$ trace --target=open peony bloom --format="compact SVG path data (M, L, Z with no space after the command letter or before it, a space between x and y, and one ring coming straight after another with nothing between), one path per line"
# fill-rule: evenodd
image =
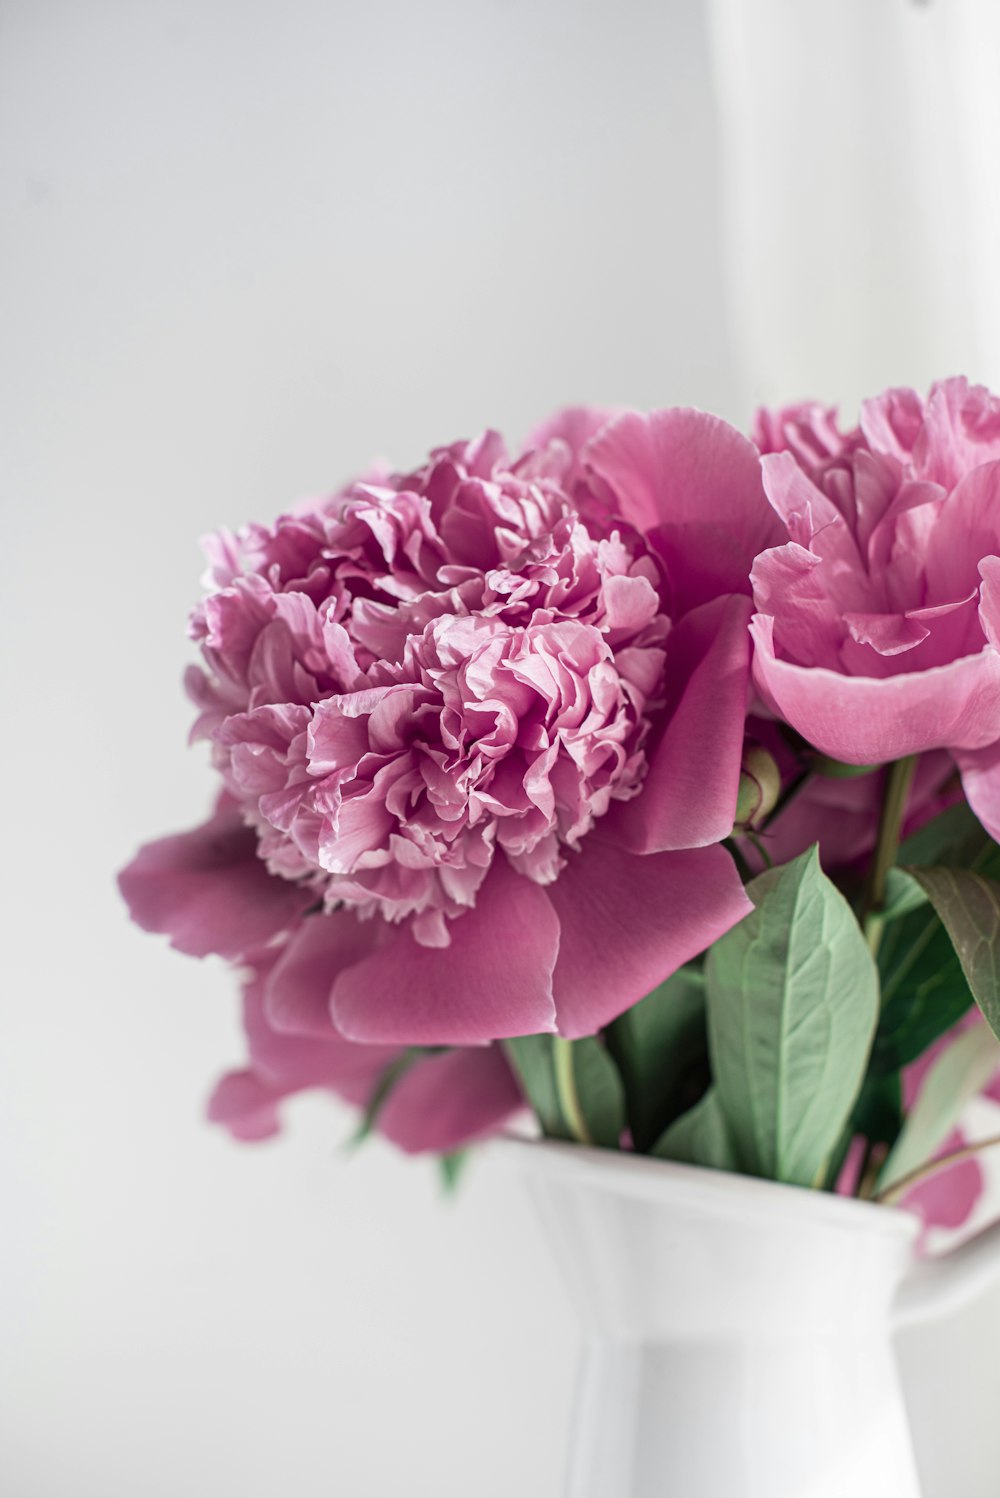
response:
M749 564L779 530L764 500L754 446L718 419L687 410L618 417L577 410L555 419L512 461L496 433L438 450L415 472L355 484L332 498L210 544L210 593L192 617L207 668L188 680L226 790L225 815L253 830L252 854L273 885L269 909L291 908L281 932L264 923L259 936L284 948L282 962L322 961L321 1021L345 1039L380 1045L468 1045L529 1033L592 1034L739 920L750 908L733 862L719 843L733 828L749 677ZM177 839L143 850L121 883L138 919L190 950L224 950L216 933L240 929L239 911L225 912L226 888L238 904L251 870L219 883L200 927L196 901L176 905L155 889L158 868L178 892ZM267 1022L286 1034L315 1033L318 1000L295 989L292 999L263 998Z
M821 751L847 763L878 763L933 749L949 750L962 772L966 793L979 818L995 836L1000 826L1000 401L961 378L935 385L926 402L910 390L894 390L863 405L859 429L842 435L831 412L809 405L765 415L757 422L765 491L786 529L786 543L764 551L754 563L754 679L767 705Z

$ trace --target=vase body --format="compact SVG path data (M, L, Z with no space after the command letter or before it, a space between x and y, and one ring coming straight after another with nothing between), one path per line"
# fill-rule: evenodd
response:
M587 1335L578 1388L565 1498L919 1498L920 1491L892 1344L893 1306L911 1263L916 1222L904 1214L815 1193L682 1166L555 1145L515 1144L560 1271L573 1296Z

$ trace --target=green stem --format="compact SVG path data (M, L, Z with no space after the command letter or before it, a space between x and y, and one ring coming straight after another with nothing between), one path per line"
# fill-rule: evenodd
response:
M887 878L898 854L903 821L917 760L917 756L909 756L889 764L886 776L876 844L870 869L862 909L861 921L872 952L877 952L882 933L883 923L880 912L884 906Z
M554 1036L553 1041L554 1074L557 1096L564 1121L572 1138L585 1145L593 1145L593 1139L587 1127L576 1086L572 1048L572 1042L561 1036Z
M759 836L752 831L747 831L745 834L747 840L756 851L761 859L766 869L769 870L774 867L773 860L770 855Z
M760 830L766 830L780 815L805 786L812 777L812 773L809 768L801 768L780 794L773 808L760 825Z

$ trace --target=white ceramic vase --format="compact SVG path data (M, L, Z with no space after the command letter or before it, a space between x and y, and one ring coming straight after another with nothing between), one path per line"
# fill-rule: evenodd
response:
M940 1261L920 1264L914 1258L917 1219L897 1210L736 1176L653 1160L550 1143L512 1141L505 1147L523 1172L584 1325L586 1344L579 1380L566 1498L919 1498L920 1488L891 1338L900 1323L941 1313L986 1285L1000 1268L1000 1232L995 1228Z

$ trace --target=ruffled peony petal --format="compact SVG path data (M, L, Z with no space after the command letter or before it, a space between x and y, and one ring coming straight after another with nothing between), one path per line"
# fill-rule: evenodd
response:
M544 890L519 875L500 856L479 891L475 907L449 924L450 943L446 948L419 945L407 927L391 932L386 945L339 975L334 983L332 1001L335 1026L348 1038L369 1043L474 1044L498 1038L553 1031L555 1020L551 981L559 943L559 922Z
M553 983L560 1033L572 1038L595 1033L749 913L752 907L730 856L719 846L682 852L636 855L592 836L547 893L561 925L559 952Z
M586 446L619 413L611 408L576 406L562 409L532 430L524 444L525 453L548 448L553 442L563 444L573 459L575 465Z
M757 451L747 439L721 419L696 410L675 408L644 415L629 412L612 421L592 442L586 453L590 467L614 491L623 518L645 533L666 564L676 616L723 593L749 593L749 571L755 555L782 540L780 525L764 497Z
M924 426L914 445L914 464L923 475L946 485L953 485L970 469L1000 457L1000 401L983 386L970 384L964 377L954 377L934 384L927 402Z
M755 683L768 705L817 749L847 763L874 764L941 747L979 749L1000 737L1000 652L988 645L976 655L922 671L882 678L847 676L825 668L800 666L776 657L773 641L774 619L757 613L750 623L755 645L753 672Z
M410 1067L393 1087L377 1118L378 1131L408 1153L431 1151L447 1153L496 1132L523 1107L523 1100L510 1068L498 1046L448 1052L422 1060Z
M292 925L313 898L309 891L270 874L257 855L257 839L233 805L223 799L211 820L194 829L146 844L117 879L133 920L145 930L169 935L171 945L186 954L201 957L214 953L238 961L261 949Z
M612 813L607 824L633 851L645 853L707 846L728 836L734 823L750 676L749 598L732 594L693 610L668 637L666 674L670 699L665 710L666 728L647 753L649 766L641 795Z

